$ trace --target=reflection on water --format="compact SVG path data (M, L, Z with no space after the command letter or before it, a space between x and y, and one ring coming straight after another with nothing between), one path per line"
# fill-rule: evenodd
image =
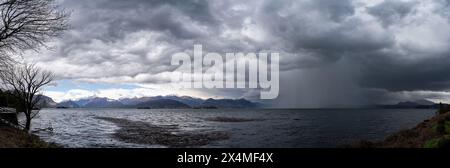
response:
M362 139L369 140L381 140L391 133L413 127L420 122L434 115L434 110L422 110L416 109L410 110L396 109L388 110L384 109L326 110L232 110L221 109L215 110L199 110L195 109L179 110L118 109L117 109L44 109L33 122L33 130L39 130L52 127L54 131L41 131L36 133L47 141L61 144L67 147L95 148L102 147L149 148L165 147L157 144L151 145L145 145L121 142L115 139L112 135L120 128L113 123L98 119L98 117L107 117L146 122L153 125L171 125L178 126L180 130L202 132L220 131L229 132L231 137L226 140L213 142L203 147L279 147L283 148L322 147L335 147L339 145ZM211 118L248 119L243 122L231 122L211 120Z

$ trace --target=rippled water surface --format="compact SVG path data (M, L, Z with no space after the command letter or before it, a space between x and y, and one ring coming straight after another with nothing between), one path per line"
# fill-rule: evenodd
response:
M279 147L283 148L332 147L358 140L381 140L390 134L403 129L411 128L434 114L434 110L372 109L338 110L229 110L222 109L214 110L198 110L194 109L182 110L152 110L130 109L44 109L33 122L33 130L39 130L51 127L54 131L40 131L36 133L48 142L54 142L69 147L93 148L102 147L150 148L159 147L165 147L160 145L145 145L122 142L114 139L113 134L120 128L111 122L98 119L96 117L108 117L126 119L134 121L142 121L154 125L177 125L181 130L202 132L217 131L225 131L231 134L230 140L216 141L202 147ZM250 119L255 119L254 121L244 122L220 122L208 120L215 117L226 117Z

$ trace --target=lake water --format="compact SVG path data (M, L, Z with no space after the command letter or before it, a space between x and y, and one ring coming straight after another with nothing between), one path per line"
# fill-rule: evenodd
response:
M198 110L194 109L182 110L156 110L134 109L44 109L33 122L33 131L52 127L54 131L42 131L35 133L47 141L61 144L66 147L83 148L117 147L122 148L146 148L165 147L157 144L149 145L127 143L114 139L113 134L120 128L113 123L103 120L97 119L97 117L111 117L145 122L155 125L177 125L181 130L202 132L217 131L229 132L231 136L228 140L215 141L203 147L226 147L249 148L257 147L266 148L319 148L336 147L340 145L350 143L356 140L381 140L390 134L403 129L412 128L422 121L431 117L435 114L435 110L421 109L387 109L315 110L261 110L239 109L229 110L225 109L209 110ZM226 117L252 119L257 120L246 122L217 122L207 120L216 117Z

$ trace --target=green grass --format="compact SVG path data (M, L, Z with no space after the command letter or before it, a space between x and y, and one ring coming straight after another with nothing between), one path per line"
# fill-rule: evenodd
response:
M446 121L444 124L445 129L445 133L448 134L450 134L450 121ZM438 126L436 123L432 128L432 129L436 134L438 131L437 128L438 130Z
M56 144L47 143L40 139L38 136L26 133L26 132L14 128L4 127L0 127L0 148L58 148L62 147Z
M439 126L439 124L435 124L432 128L433 132L437 134L439 134L439 127L443 127L444 133L441 133L441 135L444 134L446 134L445 135L439 138L436 138L426 141L423 146L425 148L439 148L448 147L450 144L450 121L447 121L440 123L444 125Z
M445 132L448 134L450 134L450 121L446 121L445 124Z
M431 140L425 142L424 146L422 147L427 148L439 148L448 147L450 144L450 135L446 135L440 138L431 139Z

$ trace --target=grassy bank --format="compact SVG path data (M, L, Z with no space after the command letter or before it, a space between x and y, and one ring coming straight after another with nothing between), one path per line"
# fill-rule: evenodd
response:
M448 113L438 115L417 125L415 128L410 129L401 131L392 135L388 137L382 142L377 142L361 141L354 144L350 147L361 148L446 148L450 147L450 112L446 112Z
M39 138L38 136L26 133L24 131L9 127L0 127L0 148L57 148L60 146L53 144L51 144L47 143Z

